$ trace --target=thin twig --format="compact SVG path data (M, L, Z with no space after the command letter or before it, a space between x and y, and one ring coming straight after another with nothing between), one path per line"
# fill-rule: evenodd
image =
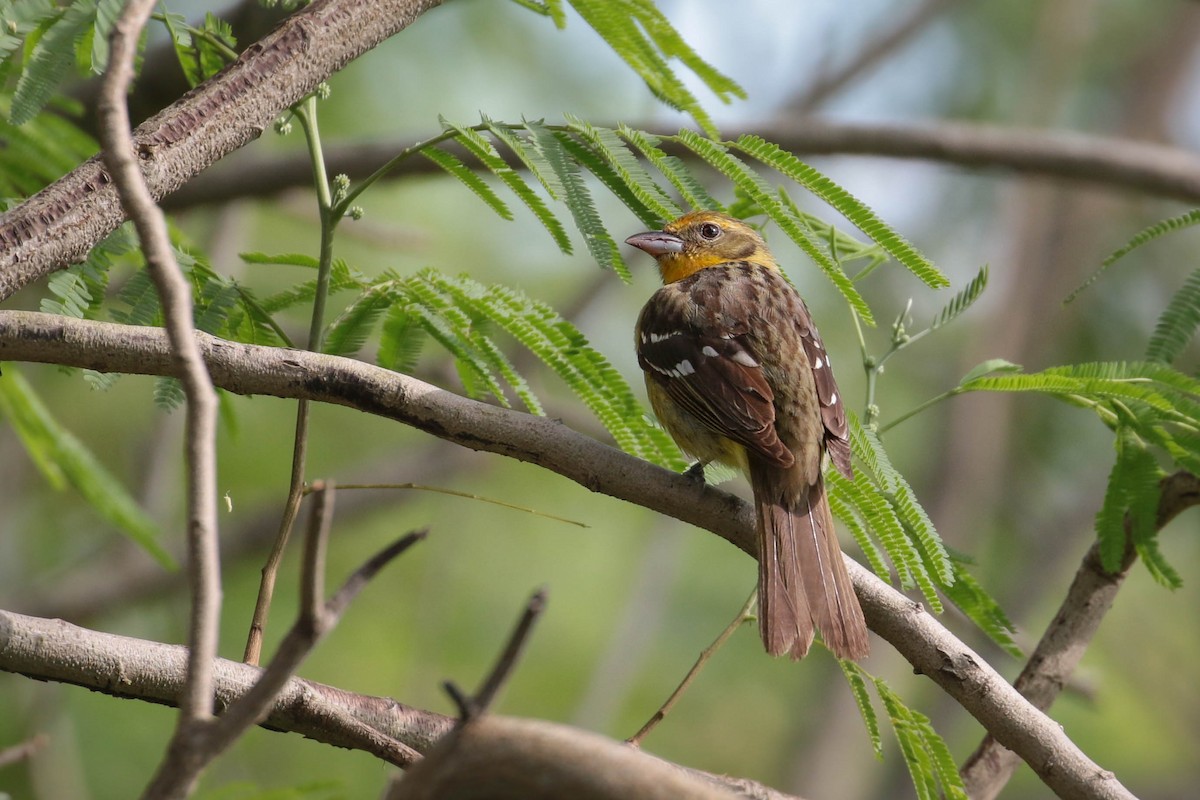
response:
M166 223L151 194L136 159L125 97L133 77L138 38L157 0L130 0L113 26L109 65L103 80L98 110L104 160L126 213L134 222L149 269L161 299L172 359L181 378L186 399L185 448L187 469L188 547L187 573L192 592L187 678L176 728L164 757L143 796L149 798L186 797L191 791L204 764L196 743L211 722L213 695L212 661L216 658L220 604L220 580L217 529L216 450L216 395L194 335L191 290L172 254Z
M321 640L336 626L351 602L382 567L427 535L427 529L407 534L373 556L348 577L335 594L317 608L314 618L304 611L281 642L277 651L253 686L229 706L217 721L210 744L214 756L232 744L244 731L263 717L303 661ZM314 519L315 524L309 530L309 541L327 536L329 527L326 517ZM307 547L307 558L315 563L323 546L314 542ZM306 592L316 591L310 587Z
M313 486L315 496L310 513L309 530L306 541L301 580L301 620L316 627L320 625L325 593L324 584L327 546L337 488L332 481L317 481Z
M243 657L245 663L257 665L261 659L261 649L279 567L282 561L304 494L304 477L308 439L307 435L309 410L309 403L302 399L297 403L297 415L294 429L293 448L288 494L272 546L262 570L261 580Z
M693 665L676 688L662 705L650 718L639 731L627 740L628 744L639 747L646 736L660 724L689 687L704 666L742 624L753 618L758 596L756 588L740 609L737 615L721 632L711 644L702 651Z
M489 674L474 696L474 704L478 713L486 713L494 702L498 693L513 671L528 641L534 625L544 610L548 598L545 588L536 591L529 599L518 623L511 634L507 643Z
M494 702L498 693L511 674L530 636L533 626L545 608L546 600L546 589L539 589L530 597L519 621L510 635L505 647L474 696L468 695L455 682L447 680L441 684L458 709L460 723L468 723L487 713Z
M317 278L306 348L314 352L320 352L324 328L324 318L332 268L333 238L336 219L331 210L333 200L320 137L315 95L309 95L291 109L304 130L307 145L310 171L315 188L320 225L320 242ZM278 573L304 493L304 480L309 432L309 408L307 400L300 400L297 409L289 489L277 536L263 568L259 591L248 635L244 658L247 663L258 663L261 657L261 649Z
M584 528L591 527L587 523L548 513L530 507L471 493L426 484L411 482L402 483L374 483L342 484L337 487L341 490L377 490L392 489L425 491L473 500L535 515L544 518ZM305 493L315 491L315 487L305 489Z
M795 98L787 103L788 110L802 114L807 114L862 76L910 41L947 8L958 0L925 0L922 4L909 11L895 24L869 39L860 49L837 68L822 70L811 83Z

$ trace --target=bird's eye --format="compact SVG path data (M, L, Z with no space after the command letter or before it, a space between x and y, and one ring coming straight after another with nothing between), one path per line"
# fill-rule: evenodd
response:
M718 225L710 222L702 224L699 229L699 232L702 237L707 240L714 240L720 236L722 231Z

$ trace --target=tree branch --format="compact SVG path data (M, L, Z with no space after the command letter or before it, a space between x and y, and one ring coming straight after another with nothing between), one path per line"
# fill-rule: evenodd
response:
M158 200L183 185L187 180L229 153L258 137L279 113L301 99L341 67L404 28L442 0L318 0L293 15L263 39L247 48L236 62L137 128L133 136L150 194ZM53 271L83 259L91 248L125 219L106 171L97 156L0 217L0 300Z
M755 555L754 515L748 502L627 455L549 420L473 401L399 374L349 359L307 352L238 344L197 333L215 383L232 392L308 399L338 404L399 421L465 447L497 453L536 464L574 480L589 489L626 500L716 533L750 554ZM935 681L1003 744L1018 753L1053 791L1065 798L1133 798L1117 779L1089 760L1054 722L1020 696L998 673L915 603L851 560L847 561L870 628L890 642L918 671ZM43 362L140 374L170 374L172 366L161 330L76 320L47 314L0 311L0 359Z
M1086 553L1063 602L1013 686L1036 708L1045 710L1054 702L1077 667L1137 558L1136 550L1129 540L1120 568L1111 574L1102 565L1099 543L1093 544ZM993 800L1005 786L1020 763L1018 756L1002 745L989 733L961 769L963 779L972 800ZM1200 505L1200 478L1185 471L1179 471L1163 479L1156 522L1159 531L1173 518L1191 506Z
M115 697L174 706L183 690L186 656L184 647L94 631L57 620L42 619L0 610L0 670L40 680L76 685ZM403 767L410 763L409 751L427 752L455 726L454 718L406 705L390 698L359 694L292 676L283 685L256 724L270 730L297 733L320 743L368 752L386 762ZM228 709L262 679L265 669L225 659L215 659L213 672L216 705ZM731 789L752 800L796 800L753 781L705 773L672 765L708 782Z
M963 122L939 122L916 124L839 123L803 118L767 121L724 131L731 140L744 133L755 133L798 155L852 155L925 160L979 169L1006 170L1024 174L1083 181L1113 189L1135 191L1200 204L1200 157L1182 148L1122 138ZM303 156L255 156L237 155L217 169L197 177L162 202L168 210L229 201L235 198L272 196L288 188L311 187L311 166ZM326 160L331 174L344 173L353 179L367 176L412 142L379 142L327 147ZM441 173L439 166L419 157L402 163L388 178ZM664 148L678 157L695 160L695 154L664 142ZM474 164L467 153L450 142L442 145Z

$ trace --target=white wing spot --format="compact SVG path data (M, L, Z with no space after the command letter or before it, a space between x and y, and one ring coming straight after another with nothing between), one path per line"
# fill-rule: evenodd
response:
M731 357L732 360L747 367L759 367L760 365L746 350L737 350Z
M695 373L695 369L691 362L685 359L677 364L674 371L676 377L681 377Z
M664 333L649 332L649 343L657 343L674 337L680 335L678 331L673 331Z
M706 345L702 349L702 354L709 357L716 357L720 354L711 346Z
M838 394L835 392L831 394L829 402L830 405L834 405L838 403L839 399Z
M825 361L819 356L817 356L813 364L813 369L822 369L825 365Z

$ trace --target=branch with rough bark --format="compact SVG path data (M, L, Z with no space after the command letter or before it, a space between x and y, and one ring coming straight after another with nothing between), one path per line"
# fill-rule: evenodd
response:
M473 401L406 376L346 358L235 343L196 334L215 384L237 394L261 394L334 403L399 421L468 448L496 453L539 465L595 491L623 499L714 532L755 556L754 513L745 501L632 457L573 431L558 422ZM1027 701L979 656L950 633L919 604L901 594L851 560L848 564L870 628L889 642L920 672L938 684L1004 745L1020 755L1050 788L1065 798L1132 798L1116 777L1097 766L1067 737L1060 726ZM29 312L0 312L0 360L45 362L107 371L159 375L172 375L173 364L161 330L78 320Z
M442 0L319 0L294 14L265 38L247 48L234 63L134 130L134 147L151 196L160 200L216 161L258 137L282 111L299 101L340 68L404 28ZM97 156L0 217L0 301L46 274L83 259L93 246L125 220L110 178Z
M91 630L59 620L42 619L0 610L0 670L40 680L76 685L115 697L176 706L184 685L186 648ZM409 706L390 698L365 695L292 676L283 682L272 701L266 705L256 723L270 730L294 733L333 746L364 751L398 767L412 763L408 751L428 752L454 728L454 718ZM215 706L224 710L239 703L262 679L264 668L218 658L212 663ZM666 765L672 771L754 800L797 800L753 781L696 771L644 756L642 769L653 779L657 765ZM594 735L546 725L561 747L579 748L593 744ZM585 761L577 762L584 779L592 772ZM633 750L602 739L609 746Z

